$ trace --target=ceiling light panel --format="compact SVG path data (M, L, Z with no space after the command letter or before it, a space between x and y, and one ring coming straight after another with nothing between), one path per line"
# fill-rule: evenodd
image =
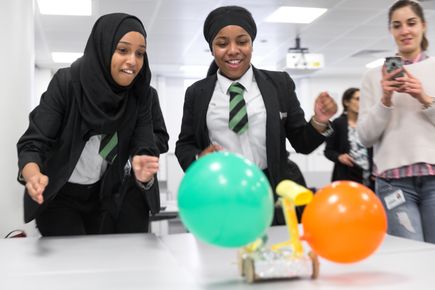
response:
M80 16L92 16L92 0L37 0L38 5L40 13L46 15L59 15Z
M269 16L266 19L267 22L295 23L310 23L323 14L328 10L324 8L301 7L297 7L281 6L274 12Z

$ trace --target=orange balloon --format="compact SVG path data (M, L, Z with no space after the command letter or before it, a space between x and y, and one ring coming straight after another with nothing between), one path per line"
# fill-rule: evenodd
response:
M380 200L370 189L363 185L352 181L337 181L321 189L315 194L313 200L306 207L303 214L302 219L304 234L303 239L306 240L314 252L320 256L331 261L342 263L349 263L361 260L372 254L378 247L384 239L387 227L387 220L385 211Z

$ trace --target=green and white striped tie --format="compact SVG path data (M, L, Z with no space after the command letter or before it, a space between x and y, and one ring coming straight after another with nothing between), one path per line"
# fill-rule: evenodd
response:
M229 88L230 101L229 108L229 128L239 135L247 131L248 127L248 118L246 106L246 103L243 97L244 87L239 83L237 82L232 84Z
M115 160L117 156L118 138L117 132L116 132L112 134L102 135L99 151L99 153L107 162L111 163Z

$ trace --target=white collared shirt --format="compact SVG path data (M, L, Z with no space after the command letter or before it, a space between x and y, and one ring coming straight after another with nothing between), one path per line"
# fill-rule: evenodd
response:
M86 144L84 148L73 172L68 181L68 182L80 184L91 184L95 183L100 180L102 176L107 168L107 162L99 154L99 149L101 141L102 135L95 135L90 137Z
M220 74L220 72L217 73L217 82L210 102L208 108L206 120L211 143L220 145L227 151L241 154L262 169L267 168L266 144L266 111L263 99L253 74L252 65L245 74L238 80L233 81ZM228 89L233 82L239 82L245 88L244 95L248 117L248 129L245 133L238 135L229 128L229 97Z

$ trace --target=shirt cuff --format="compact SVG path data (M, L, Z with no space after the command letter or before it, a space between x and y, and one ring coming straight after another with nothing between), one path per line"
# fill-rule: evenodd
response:
M331 122L328 122L328 127L327 125L326 130L321 133L319 133L325 137L328 137L332 135L334 132L334 128L333 130Z
M332 128L332 124L329 120L327 123L321 123L315 120L313 115L313 117L310 120L311 126L320 134L325 137L329 137L330 136L334 133L334 129ZM314 125L314 124L320 128L325 129L323 132L319 132L318 130Z
M136 183L140 189L145 190L145 191L150 189L153 186L155 178L154 179L154 175L148 182L144 183L143 183L136 179Z

